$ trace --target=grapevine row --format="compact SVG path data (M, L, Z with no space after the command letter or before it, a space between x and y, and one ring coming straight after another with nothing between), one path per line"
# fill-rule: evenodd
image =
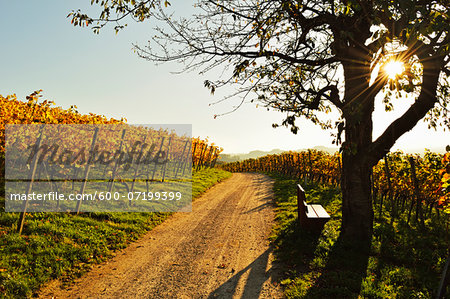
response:
M390 153L373 168L372 183L372 194L374 203L377 207L377 212L381 215L383 208L383 204L389 203L390 212L394 217L401 213L407 214L409 220L414 209L416 218L423 219L432 213L432 207L438 208L449 207L450 201L450 152L445 155L430 152L426 152L423 156L417 155L407 155L400 152ZM226 170L234 172L266 172L289 176L304 180L336 185L340 186L341 174L341 156L337 153L333 154L312 150L300 152L287 152L275 155L268 155L263 157L225 164L221 166Z
M64 109L60 107L54 107L54 103L48 100L40 101L41 93L41 89L26 97L26 101L21 101L17 99L16 95L11 95L6 97L0 96L0 105L2 108L0 116L0 157L4 157L5 147L5 124L115 124L117 125L126 123L125 119L118 120L111 118L109 119L104 116L91 113L87 114L81 114L76 110L76 106L72 106L68 109ZM192 152L192 164L195 169L203 167L213 167L217 160L222 149L214 144L209 144L207 139L203 139L199 138L192 138L192 143L186 148L183 143L175 147L172 143L172 153L181 153L181 151ZM168 141L171 136L171 132L161 130L158 132L154 132L152 141L159 145ZM143 135L131 127L127 129L127 138L142 141ZM120 139L120 133L112 135L108 138L104 137L103 142L113 142ZM72 142L86 142L91 139L86 136L79 136L78 140ZM4 165L4 159L0 158L0 168L3 169Z

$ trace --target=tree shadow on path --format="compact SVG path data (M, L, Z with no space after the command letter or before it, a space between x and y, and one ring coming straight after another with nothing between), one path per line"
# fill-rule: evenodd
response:
M267 269L270 253L273 251L271 247L265 251L256 259L245 268L235 274L210 294L207 298L231 298L235 294L242 293L241 298L258 298L263 291L264 283L271 278L272 281L276 281L276 270L275 272L272 263L272 268ZM248 276L246 275L249 270Z

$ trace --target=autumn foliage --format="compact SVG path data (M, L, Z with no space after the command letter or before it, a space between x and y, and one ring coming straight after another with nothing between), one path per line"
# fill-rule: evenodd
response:
M124 122L126 119L118 120L112 118L108 119L104 116L91 113L87 114L82 114L77 111L76 106L72 106L68 109L54 106L54 102L46 100L39 102L42 90L34 92L26 97L26 101L22 101L18 100L15 94L4 97L0 94L0 105L2 108L0 116L0 152L5 152L5 124L92 124L115 124Z
M450 214L450 152L449 152L444 155L444 156L442 160L443 166L443 168L440 173L441 173L442 177L439 187L439 192L440 196L439 200L439 204L444 207L446 212Z
M389 154L373 168L372 183L372 197L379 200L385 199L390 201L403 210L407 210L421 201L423 207L445 207L450 213L450 153L443 155L427 151L424 155L408 155L398 151ZM277 155L271 155L227 164L223 166L224 169L235 172L256 172L260 171L276 173L322 183L339 185L341 178L341 156L337 153L332 155L324 152L311 150L300 152L287 152Z
M194 167L199 168L205 166L214 167L216 162L219 157L219 155L223 150L223 148L217 146L213 143L208 145L208 138L202 139L199 137L192 139L192 162Z
M72 106L68 109L64 109L56 106L53 101L45 100L41 100L41 94L42 90L38 90L26 97L26 101L22 101L18 100L15 94L4 97L0 94L0 107L2 107L0 114L0 155L3 156L5 151L5 125L8 124L122 124L126 122L125 118L120 119L108 118L103 115L93 114L95 113L83 114L79 113L76 106ZM213 144L209 144L207 139L196 138L192 138L191 148L186 150L192 150L192 165L197 168L214 166L219 154L223 149ZM159 138L170 137L170 132L158 132ZM183 145L180 145L176 150L183 151ZM0 160L0 164L5 163ZM0 165L2 169L5 165Z

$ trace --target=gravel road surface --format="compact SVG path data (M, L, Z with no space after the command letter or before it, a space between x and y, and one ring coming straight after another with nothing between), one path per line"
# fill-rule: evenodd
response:
M97 266L63 290L60 281L52 281L39 292L40 298L233 298L283 298L281 288L274 282L277 276L277 267L272 264L272 251L269 245L268 238L274 221L272 185L272 179L260 174L246 174L236 173L230 178L214 186L193 203L193 211L189 213L177 213L155 228L138 241L117 252L115 257L104 263Z

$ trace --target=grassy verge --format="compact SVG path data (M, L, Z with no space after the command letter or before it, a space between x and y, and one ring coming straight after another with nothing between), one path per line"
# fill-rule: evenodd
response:
M194 172L193 175L192 192L192 196L194 199L198 197L202 194L208 189L217 183L225 179L230 177L232 174L229 172L216 168L211 168L209 169L202 170L199 172Z
M276 181L274 186L277 208L276 214L277 224L274 229L272 239L275 249L275 256L287 268L281 283L285 288L285 292L288 298L432 298L438 286L441 273L446 261L447 245L445 228L437 219L427 222L425 228L408 225L402 219L391 222L387 214L374 224L374 236L370 253L352 251L353 246L344 243L339 237L341 218L341 195L338 188L320 185L306 185L307 201L322 204L332 217L320 235L299 230L297 223L296 193L295 186L297 182L291 178L275 177Z
M89 269L95 264L114 256L116 250L124 248L132 241L137 239L167 218L172 213L86 213L78 215L63 213L27 213L26 223L23 234L19 236L15 231L19 213L4 213L4 198L0 198L0 297L14 298L21 297L28 297L43 284L51 279L60 278L64 281L69 282ZM228 178L231 174L225 171L216 169L205 169L193 173L193 198L198 197L210 187L223 179Z

